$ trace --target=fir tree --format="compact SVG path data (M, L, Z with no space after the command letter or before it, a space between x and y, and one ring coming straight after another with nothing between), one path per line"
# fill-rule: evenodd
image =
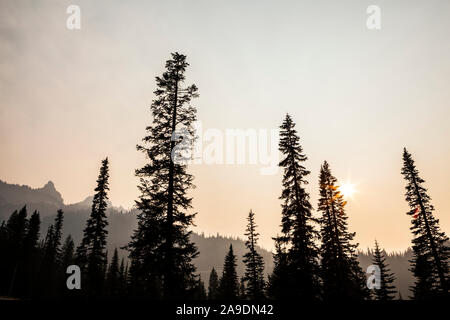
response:
M377 300L384 301L393 300L396 292L395 287L393 283L395 280L394 274L390 272L389 266L386 261L385 252L382 252L380 249L377 241L375 241L375 248L373 260L373 264L378 266L380 270L380 288L374 290L374 295Z
M43 249L43 261L50 260L51 253L53 245L54 233L54 225L52 224L50 224L47 229L47 232L45 238L44 238L42 247Z
M157 88L154 92L156 97L151 106L154 123L146 128L148 134L143 140L144 144L136 147L145 154L149 162L140 169L136 170L136 174L140 179L139 189L141 194L135 205L139 208L138 225L128 246L132 263L130 270L133 287L139 286L145 294L154 298L163 297L167 299L183 298L197 283L196 270L192 261L198 254L197 249L190 239L188 228L192 226L195 214L189 213L192 199L186 194L193 186L193 176L187 173L187 156L191 149L195 134L193 123L196 119L196 109L190 105L190 101L198 96L196 85L183 86L187 66L186 56L174 52L171 59L166 62L166 70L161 77L156 77ZM160 292L160 286L164 289Z
M27 223L27 232L25 236L24 243L23 271L22 280L22 285L23 295L28 298L33 295L33 291L36 285L37 281L38 273L36 267L39 262L39 253L38 244L40 228L40 216L38 212L34 211Z
M8 233L9 247L13 254L11 260L15 264L19 258L23 247L23 243L26 235L27 229L27 209L25 205L19 212L15 211L10 217L7 222L6 228Z
M24 241L24 245L27 256L28 255L32 253L30 252L36 250L38 244L40 227L40 217L39 212L35 211L34 212L31 216L27 224L27 229Z
M290 281L284 281L287 287L283 288L284 295L292 299L299 298L309 300L319 299L320 289L318 257L318 249L314 242L319 236L313 225L315 221L311 214L312 208L309 200L309 196L304 187L307 183L306 177L310 173L302 164L307 159L300 144L300 140L291 117L287 115L281 127L279 149L284 156L278 165L284 169L282 184L283 190L280 198L283 202L282 207L282 218L281 225L283 236L278 238L287 248L287 269L280 276L286 276Z
M224 266L222 275L219 282L218 295L220 299L227 300L235 300L239 298L239 287L238 278L236 270L236 256L234 255L232 245L230 245L229 250L225 258Z
M256 231L256 225L254 217L255 215L251 209L248 216L248 223L245 235L248 237L245 244L248 251L245 253L243 261L245 265L245 273L242 281L242 285L245 289L242 295L251 300L264 299L265 282L264 275L264 261L261 255L256 251L256 247L259 235Z
M216 300L218 296L219 279L216 271L213 267L210 273L208 289L208 299L211 300Z
M50 225L47 232L44 243L44 263L46 264L46 268L54 269L58 260L60 253L60 249L62 233L64 214L62 210L58 210L53 224Z
M272 273L269 277L268 282L267 295L270 299L281 300L288 299L290 298L288 294L285 290L285 288L289 287L289 280L285 273L287 270L288 264L286 251L283 244L287 241L278 236L274 238L275 243L275 247L276 251L273 255L274 261L274 268Z
M25 205L20 211L14 211L9 218L6 224L6 227L3 232L4 232L7 239L5 246L5 262L2 261L0 265L4 265L4 273L5 279L3 282L3 291L10 296L16 296L21 294L20 275L23 264L23 256L24 244L27 232L28 221L27 220L27 210ZM19 278L19 286L17 283Z
M61 265L64 270L70 265L74 263L75 254L74 256L75 251L75 247L74 242L71 236L72 235L68 235L65 240L61 250Z
M121 297L121 298L125 296L127 292L127 274L124 259L123 257L121 260L119 271L119 297Z
M58 259L59 261L57 281L57 285L59 296L65 298L78 295L77 290L68 290L66 283L67 275L66 271L68 266L75 264L75 245L71 235L68 235L65 240L60 251L60 254Z
M319 183L320 189L320 196L318 206L318 210L323 214L319 220L321 228L321 238L322 242L321 249L321 267L323 287L323 299L327 301L334 300L359 300L368 298L369 294L366 284L366 278L357 260L357 244L352 244L355 234L348 232L347 222L348 218L344 208L346 203L340 193L339 188L336 184L337 180L331 173L328 163L325 161L321 167Z
M195 300L205 300L207 299L207 295L204 283L200 277L199 277L197 281L197 283L193 290L192 298Z
M41 275L39 280L40 282L39 286L42 290L41 295L46 298L52 298L56 297L58 289L57 281L59 283L61 272L59 266L61 250L61 241L63 224L64 214L62 210L58 210L53 224L50 225L45 238L43 250L43 260L41 266L40 273Z
M57 213L54 225L54 234L53 245L55 252L55 258L57 258L60 254L60 249L62 234L63 224L64 214L62 210L61 209L57 211Z
M90 217L87 221L83 234L83 238L81 243L77 250L77 264L87 273L86 281L83 286L87 288L87 296L99 296L102 294L104 282L105 266L107 262L106 247L106 240L108 232L106 228L108 224L106 214L109 186L109 162L107 157L102 162L102 163L95 190Z
M8 231L8 235L10 242L18 248L22 245L26 233L27 223L27 209L25 205L20 211L14 211L8 220L6 226Z
M106 285L107 291L109 296L117 298L119 295L120 280L120 276L119 261L117 248L115 248L113 256L110 264L108 270L106 277Z
M58 210L55 219L52 229L52 231L49 236L48 243L46 250L46 254L47 256L48 262L55 266L59 262L58 260L60 256L61 252L60 248L61 244L62 232L63 226L64 214L62 210Z
M242 300L249 299L249 297L247 295L247 290L246 283L242 277L239 282L239 291L238 298Z
M449 273L448 260L450 256L450 250L446 243L449 239L439 226L439 220L433 216L434 206L430 203L431 199L427 193L427 189L422 184L426 181L421 178L410 153L405 148L403 154L403 164L402 173L407 183L406 188L405 198L411 210L407 213L412 217L411 221L412 225L410 229L413 234L412 244L414 256L412 262L412 271L416 279L413 289L414 298L421 300L449 296Z

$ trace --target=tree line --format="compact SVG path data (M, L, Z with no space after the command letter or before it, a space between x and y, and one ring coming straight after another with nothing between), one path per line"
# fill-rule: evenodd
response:
M49 227L44 238L40 241L40 215L35 210L29 218L26 207L12 213L8 220L0 224L0 295L22 298L143 299L248 299L252 300L273 299L299 299L309 301L363 300L371 299L388 300L395 299L394 276L387 265L384 251L375 243L374 263L380 270L377 290L369 290L365 272L361 269L357 260L358 244L354 242L355 233L349 231L344 199L328 162L324 160L319 173L319 199L317 205L319 217L315 217L306 187L310 173L304 165L307 157L303 150L293 119L287 114L281 126L279 148L282 158L279 165L283 170L281 197L282 202L280 232L275 238L274 271L266 278L263 259L256 249L258 235L254 212L250 210L245 231L247 252L242 256L246 271L240 280L236 271L236 258L231 245L224 261L221 277L212 268L207 289L197 273L193 260L199 253L190 237L195 215L191 213L192 199L188 194L193 187L193 176L187 172L187 162L173 159L185 159L195 139L189 141L174 133L182 130L191 137L195 136L196 109L190 102L199 95L196 85L185 85L185 71L189 65L184 55L175 52L165 64L166 70L156 80L155 98L150 107L154 122L146 128L147 134L136 148L147 158L147 163L134 172L139 179L140 196L136 201L138 225L125 249L129 251L128 259L119 261L117 247L110 260L106 250L108 221L106 213L109 188L109 158L102 161L90 215L87 221L80 244L76 247L70 235L62 242L64 212L59 210L53 223ZM422 300L449 297L448 239L433 214L434 208L410 153L404 148L402 173L406 182L405 198L410 208L413 257L411 268L416 279L412 298ZM66 267L75 264L81 269L81 290L68 290L66 283Z

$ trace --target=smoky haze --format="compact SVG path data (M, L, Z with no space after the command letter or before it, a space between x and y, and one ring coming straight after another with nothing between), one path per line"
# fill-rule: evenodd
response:
M450 3L446 1L376 1L382 13L382 29L377 31L366 29L368 3L359 1L160 1L76 1L81 9L81 30L66 29L66 9L73 1L39 1L5 0L0 2L0 179L39 188L52 179L64 197L65 204L77 203L93 193L100 160L108 156L111 162L111 202L130 209L138 195L134 170L144 164L144 157L135 150L151 120L149 109L155 87L154 77L161 74L170 52L179 51L187 55L190 65L186 81L198 85L200 96L194 103L204 127L225 130L229 128L277 129L287 111L295 119L307 157L306 165L310 172L308 189L313 205L317 203L319 167L325 158L330 163L337 178L355 183L356 193L347 206L350 225L363 249L372 245L376 237L388 251L407 249L410 243L408 208L404 198L404 183L400 173L402 148L406 146L411 151L432 198L442 229L448 232L450 225L448 193L450 149L449 103L450 99ZM212 234L242 236L245 228L245 218L250 208L256 212L262 246L269 249L274 245L271 238L279 232L280 213L281 171L274 175L261 175L258 165L207 165L191 166L197 188L193 192L197 231Z

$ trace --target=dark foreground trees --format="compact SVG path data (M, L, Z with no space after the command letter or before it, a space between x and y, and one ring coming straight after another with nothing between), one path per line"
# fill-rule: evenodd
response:
M411 210L407 213L411 218L412 225L410 229L413 234L412 244L414 255L412 262L412 271L416 279L413 289L414 298L420 300L449 297L449 271L448 260L450 256L450 250L447 243L449 239L439 226L439 220L435 218L433 214L434 208L430 202L432 198L427 194L427 190L422 184L426 181L421 178L410 153L405 148L403 154L403 164L402 173L407 183L406 188L405 198Z
M242 280L242 283L244 287L242 291L244 298L252 300L259 300L265 298L265 289L264 266L264 261L261 255L256 251L256 247L259 235L259 234L256 230L255 215L251 209L248 216L248 223L245 235L248 237L245 243L247 250L243 258L243 261L245 265L245 273Z
M233 252L233 248L230 244L229 250L225 258L222 276L221 276L219 284L218 293L218 298L225 300L235 300L239 298L239 283L238 276L236 270L236 257Z
M105 284L105 288L106 296L113 298L119 298L120 294L120 284L121 286L119 259L117 248L115 248L108 270L106 274Z
M319 278L318 249L314 241L318 239L318 234L313 225L314 220L311 213L312 209L309 199L309 195L304 186L308 183L306 179L310 172L302 165L307 159L300 144L300 140L291 117L287 115L281 127L279 149L283 156L279 166L284 169L282 184L283 190L280 198L283 202L282 207L281 236L276 239L277 245L285 256L275 259L277 275L272 276L270 292L274 298L281 298L315 300L320 299L320 282ZM277 262L283 260L283 265L277 265Z
M140 195L135 204L139 210L138 225L128 245L130 265L123 258L119 265L119 252L115 250L109 265L106 252L107 222L106 214L109 186L109 163L107 157L102 163L90 215L80 244L75 252L75 244L70 236L62 243L64 213L59 210L44 239L40 242L40 213L34 212L28 219L26 207L14 212L8 220L0 224L0 295L28 298L59 298L67 294L65 269L72 264L78 264L82 270L82 292L78 295L89 298L190 299L206 299L205 283L197 276L193 260L198 254L196 246L191 242L189 229L194 223L189 190L194 187L193 178L186 170L195 134L193 124L196 119L196 109L189 104L198 96L196 85L184 86L186 68L189 66L184 55L175 52L166 63L166 70L156 81L157 87L151 109L154 123L146 128L147 134L137 149L145 154L149 162L135 172L140 179ZM246 234L245 274L240 282L236 270L236 257L231 246L225 258L224 267L220 281L214 268L209 276L208 299L262 299L267 294L270 298L302 301L321 300L327 301L368 299L369 295L366 285L366 278L357 261L357 244L353 243L355 234L348 231L345 202L327 162L322 165L320 175L319 220L313 217L309 194L306 190L308 171L304 165L306 159L292 118L288 114L281 125L279 149L283 157L279 164L283 169L281 235L275 238L274 268L267 287L264 280L264 263L256 248L258 238L253 211L249 213ZM413 289L415 299L447 298L449 289L449 258L448 237L441 231L428 195L410 154L404 149L402 173L406 181L406 199L409 205L412 225L414 258L411 265L416 281ZM378 300L391 300L394 295L392 284L393 277L390 273L383 253L376 243L374 263L380 267L381 287L375 294ZM320 233L314 229L314 223L320 224Z
M175 52L166 63L166 70L161 77L156 77L157 88L154 92L156 97L153 101L151 107L154 123L146 128L148 134L143 140L144 144L137 147L147 156L148 163L140 169L136 170L136 174L140 179L140 195L136 205L140 212L138 216L138 225L128 246L131 263L130 271L133 291L137 294L157 298L173 299L186 297L197 285L196 269L192 261L198 253L194 244L190 241L188 228L193 225L194 214L188 212L191 207L191 198L186 194L193 186L193 176L187 173L186 155L189 151L194 140L194 132L193 123L196 119L196 109L190 105L191 100L198 96L196 85L184 86L185 74L188 64L184 55Z
M208 292L207 296L209 300L214 300L218 298L218 294L219 280L218 275L216 271L213 267L210 273L208 288Z
M375 247L373 259L372 263L378 267L380 272L379 275L380 287L373 290L373 295L376 300L384 301L393 300L396 294L395 286L393 284L395 277L393 273L391 273L388 265L386 261L386 256L385 252L381 250L379 246L377 241L375 241Z
M39 262L37 254L37 250L39 234L39 228L40 222L39 213L36 212L27 220L27 208L24 206L21 210L13 212L7 221L1 223L0 228L0 295L19 296L31 296L32 286L28 286L30 280L34 284L37 278L36 265Z
M82 285L83 290L88 297L101 296L104 292L104 280L107 262L106 251L106 240L108 232L106 228L108 224L106 214L109 186L109 162L107 157L102 162L92 205L91 213L84 230L83 238L76 252L76 261L85 276Z
M53 299L61 297L62 293L60 284L64 279L62 264L64 260L64 253L61 249L61 238L63 226L63 218L64 214L62 210L58 210L54 221L49 227L44 239L40 242L40 214L36 211L27 219L27 210L24 206L20 211L14 211L6 222L0 223L0 295L28 299L38 298L43 299Z
M340 193L336 178L332 175L328 163L325 161L321 168L319 181L320 191L320 196L318 206L318 210L322 215L319 221L321 228L321 274L323 285L323 298L325 301L340 300L359 300L368 298L369 294L366 284L366 278L357 260L357 244L352 244L355 233L348 232L347 222L348 218L345 212L345 201Z
M59 284L62 280L63 275L60 264L61 258L61 242L63 227L64 214L62 210L58 210L53 224L49 226L44 242L42 263L40 265L39 290L41 296L45 298L53 298L57 297L58 293Z

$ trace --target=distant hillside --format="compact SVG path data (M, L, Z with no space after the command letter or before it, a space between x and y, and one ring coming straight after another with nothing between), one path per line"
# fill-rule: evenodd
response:
M55 188L53 182L49 181L43 188L33 189L27 186L24 186L9 184L0 180L0 220L4 220L15 210L27 204L30 210L38 210L41 212L41 216L52 214L58 209L63 206L63 199L60 194Z
M41 237L45 236L48 226L52 223L58 209L64 209L64 237L71 234L76 244L80 242L85 223L90 213L92 197L89 197L83 201L75 204L65 205L61 195L50 180L43 188L33 189L27 186L11 185L0 180L0 222L7 219L13 211L21 208L26 204L30 215L33 210L38 210L41 215ZM234 251L238 258L237 272L241 277L245 268L242 263L242 257L245 251L244 240L217 235L208 237L201 234L192 233L192 239L197 245L201 255L194 261L203 280L207 282L210 270L214 267L221 274L224 258L230 244L233 244ZM107 210L108 220L108 251L110 256L115 247L121 248L129 242L131 234L137 225L137 210L125 211L115 207L110 203ZM409 249L403 253L389 254L387 260L391 269L396 275L397 279L395 284L402 294L403 299L407 299L410 294L409 288L413 283L413 277L409 270L410 265L409 261L412 257L412 253ZM259 251L263 257L266 265L266 273L270 273L273 268L272 253L259 247ZM372 252L360 252L359 257L361 267L365 270L371 264ZM124 250L119 250L121 256L126 257L128 253Z
M409 260L413 258L411 248L408 248L405 252L399 253L388 253L386 256L386 260L389 265L391 272L395 273L396 279L394 284L399 291L401 292L402 298L406 300L412 293L410 290L410 286L412 286L414 282L413 273L409 271L410 265ZM366 270L368 266L373 264L372 261L373 257L373 253L371 250L367 252L359 252L359 260L360 264L364 271Z
M33 189L27 186L13 185L0 181L0 222L7 219L13 211L26 205L30 215L35 210L39 210L41 217L41 237L44 237L48 227L53 221L59 208L64 210L64 224L63 237L71 234L76 244L80 242L84 227L91 210L92 197L88 197L84 201L74 204L64 205L61 195L50 180L43 188ZM213 266L220 274L222 270L223 260L231 243L238 258L237 270L239 275L243 274L244 268L241 260L245 250L244 240L220 236L208 237L193 233L192 238L201 253L195 262L203 279L207 280ZM115 207L109 202L107 211L108 219L108 252L112 252L116 247L119 249L127 244L133 231L137 225L137 210L123 211ZM265 259L267 273L273 269L272 253L260 248L259 251ZM121 256L127 257L127 251L119 250Z
M237 257L237 271L240 277L244 272L244 266L242 262L242 257L246 251L244 241L241 239L226 237L218 235L210 237L206 237L202 234L200 235L193 232L192 239L197 245L201 255L195 261L198 270L203 280L207 281L212 268L213 266L220 275L223 268L224 258L229 248L232 243L234 252ZM265 268L266 274L270 273L273 269L273 264L272 253L262 248L257 248L258 252L263 256L265 263Z

